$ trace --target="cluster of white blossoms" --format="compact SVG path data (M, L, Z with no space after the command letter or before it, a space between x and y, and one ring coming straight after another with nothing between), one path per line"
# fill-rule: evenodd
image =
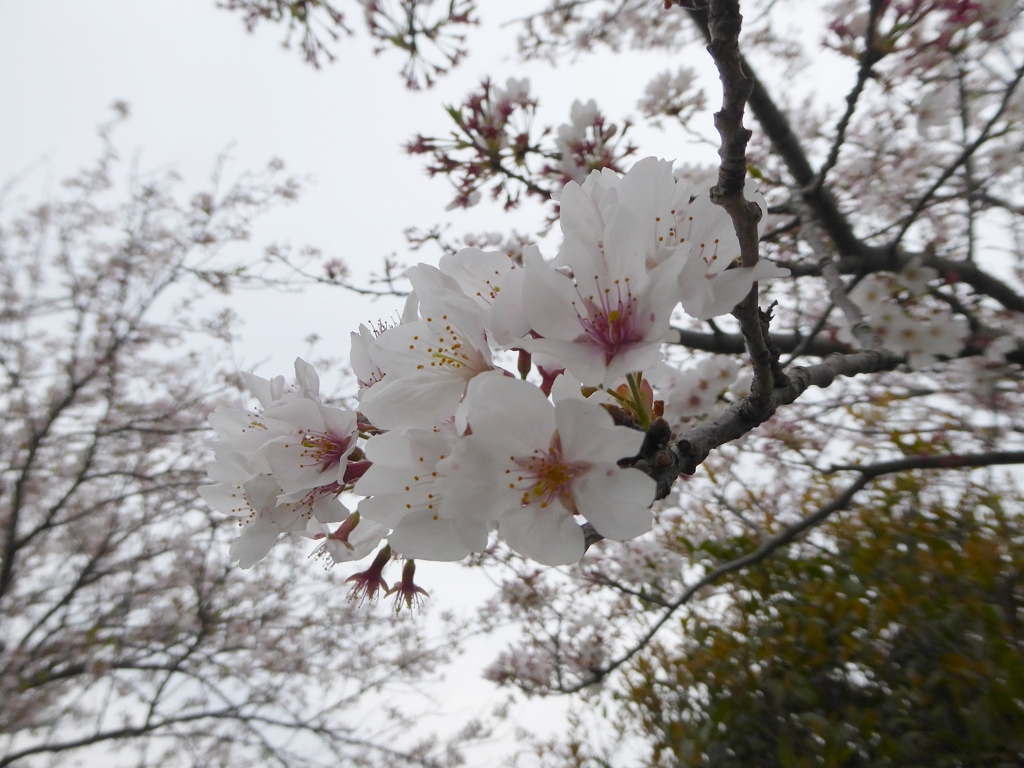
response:
M265 555L282 533L295 533L322 540L316 552L332 563L365 557L387 537L387 544L370 569L353 577L363 597L387 588L379 571L394 552L408 559L457 560L485 548L493 531L516 551L547 566L577 562L585 552L584 520L605 538L626 542L650 530L656 482L641 471L618 463L640 452L645 427L667 410L677 421L714 411L717 396L735 379L737 364L719 357L686 372L666 373L662 350L672 313L678 306L699 320L727 313L748 293L754 281L789 274L766 261L751 268L738 267L739 246L729 215L689 182L674 179L671 163L648 157L623 176L605 170L566 185L561 196L562 245L555 259L545 262L536 246L526 247L520 259L471 247L443 257L438 267L419 264L407 273L414 292L398 325L352 333L351 362L359 383L358 412L323 404L315 371L301 360L296 362L297 387L286 389L282 377L269 381L249 374L246 381L262 407L252 410L220 407L211 417L217 461L202 495L214 508L238 518L240 533L230 552L246 568ZM398 597L411 605L418 592L409 562ZM519 376L497 366L512 350L519 353ZM355 513L346 509L339 498L348 491L362 498ZM763 197L750 188L746 196L766 211ZM665 401L655 401L651 383L664 389Z
M936 363L941 358L954 358L962 350L971 332L964 318L953 314L949 309L938 307L925 307L917 300L939 276L936 270L912 262L899 273L872 273L863 278L850 292L850 297L867 317L869 323L884 347L894 352L907 355L908 364L916 370ZM854 340L851 333L846 329L842 336L848 341Z

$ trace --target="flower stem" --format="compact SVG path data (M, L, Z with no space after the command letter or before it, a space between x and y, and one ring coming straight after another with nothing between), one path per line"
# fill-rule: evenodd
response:
M642 380L642 372L633 373L627 374L626 378L630 389L633 401L633 411L639 426L645 431L650 427L651 421L651 415L646 406L641 390L640 383Z

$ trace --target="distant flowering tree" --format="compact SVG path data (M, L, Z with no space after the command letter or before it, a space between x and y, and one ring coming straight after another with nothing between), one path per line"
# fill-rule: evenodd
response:
M290 435L297 425L318 437L309 449L292 442L275 446L266 459L284 488L259 475L245 486L248 500L261 499L273 516L254 522L231 551L232 521L211 511L197 493L208 469L206 417L216 404L236 401L235 372L217 363L232 335L232 315L191 310L208 298L266 277L243 262L230 263L221 250L248 237L251 220L270 207L296 198L299 188L274 161L267 170L230 182L220 169L207 188L183 199L174 173L130 176L128 191L117 185L120 169L106 126L104 154L42 204L22 209L8 202L0 219L0 724L0 766L70 764L182 766L370 764L440 766L457 759L457 752L401 736L409 721L394 701L380 708L381 696L410 691L453 652L453 636L430 639L413 624L396 625L348 602L340 579L305 569L306 552L278 550L256 582L230 563L263 556L275 537L311 511L325 521L312 535L331 559L368 554L380 537L367 544L359 537L384 528L365 524L353 535L325 534L346 512L328 487L344 483L355 446L355 417L319 402L315 375L303 370L305 389L276 411L272 426ZM252 470L222 451L217 462L226 479ZM328 490L310 495L311 480ZM269 403L275 392L254 387ZM276 505L285 492L294 501Z
M248 476L219 508L262 530L338 525L406 558L461 559L510 569L490 614L520 622L524 641L492 667L492 677L534 693L582 691L624 668L649 677L674 622L716 615L715 585L786 549L795 558L816 547L846 557L826 521L868 501L877 483L922 493L930 505L951 504L977 482L1017 503L1010 476L993 468L1022 463L1020 366L1024 361L1024 57L1024 9L1017 0L843 0L828 4L757 2L730 0L555 0L521 20L520 56L549 60L622 45L699 55L695 45L706 46L721 78L721 109L706 114L712 85L687 68L661 73L637 96L644 119L720 149L717 168L692 162L683 143L671 161L645 157L592 102L572 104L570 122L555 129L538 127L539 104L523 78L484 84L448 112L454 124L450 136L415 136L406 149L428 158L427 173L451 178L454 207L472 208L488 195L512 209L527 195L545 202L562 238L551 246L491 235L446 243L439 229L410 235L417 246L436 240L445 252L437 267L421 264L407 270L412 291L400 323L353 333L352 362L360 384L357 410L343 416L345 434L291 421L295 435L275 432L268 421L297 397L310 397L305 363L297 362L298 390L282 390L251 419L269 426L254 439L241 414L220 413L222 443L241 447ZM320 498L350 490L364 499L342 523ZM1021 583L1012 553L1002 571L1017 607ZM817 51L792 26L795 10L802 30L818 23ZM326 439L334 448L314 455L289 452L296 438L311 452ZM857 759L881 760L868 733ZM849 682L856 672L837 663L828 673ZM824 87L846 98L814 98ZM247 482L278 494L249 494ZM910 630L894 618L893 637Z

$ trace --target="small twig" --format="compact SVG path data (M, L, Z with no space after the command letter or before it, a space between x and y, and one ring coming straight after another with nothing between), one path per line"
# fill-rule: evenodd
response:
M857 79L854 86L846 98L847 108L836 129L836 135L826 161L815 175L809 191L817 192L823 187L827 174L837 163L840 151L845 141L847 131L861 94L871 74L872 67L885 55L875 47L876 28L885 0L871 0L865 38L865 49L861 59Z

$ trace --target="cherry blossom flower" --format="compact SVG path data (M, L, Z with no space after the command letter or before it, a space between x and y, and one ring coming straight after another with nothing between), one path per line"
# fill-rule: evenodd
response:
M216 462L208 473L215 484L199 487L200 496L215 510L237 518L241 535L233 541L229 551L231 558L239 561L240 567L246 569L265 556L283 533L306 531L311 520L328 521L344 519L348 511L333 494L309 494L298 502L281 504L277 500L283 491L273 476L254 472L252 466L243 455L233 449L224 441L214 441L212 445L216 454Z
M436 269L420 265L418 272L409 271L422 280L420 284L426 291L421 297L424 317L414 322L405 322L386 331L376 339L375 358L385 377L378 385L361 391L360 410L378 429L430 428L454 416L469 381L480 373L493 369L490 351L483 329L483 310L460 290L456 282Z
M681 264L669 261L648 271L645 264L645 238L640 221L624 206L612 206L607 223L598 206L578 184L568 183L562 193L562 228L565 238L555 265L563 265L572 271L572 278L535 258L526 259L523 293L523 310L537 338L525 338L520 345L532 353L544 353L556 359L585 384L597 386L661 361L661 342L667 330L676 299L675 280Z
M442 492L459 516L485 521L498 520L499 533L513 549L544 564L557 565L578 561L584 553L584 536L574 517L582 515L606 538L629 540L649 530L653 519L649 506L654 501L655 482L638 470L619 468L617 460L638 453L644 433L614 425L608 413L598 405L567 397L552 405L536 386L524 381L488 374L474 379L467 394L466 407L472 433L456 444L452 456L439 463L445 477L441 484Z
M321 404L319 394L319 378L311 365L297 358L295 365L297 388L286 390L283 376L268 380L247 373L245 380L263 408L247 409L220 407L208 418L219 439L210 442L217 458L208 475L215 483L199 489L204 499L213 509L238 518L243 534L232 544L231 554L245 569L264 557L282 533L300 533L313 526L313 533L324 531L325 524L341 522L348 516L348 510L337 497L351 482L348 459L356 447L356 413Z
M462 516L447 502L442 491L441 481L445 475L438 465L450 454L459 437L452 425L448 424L433 430L413 429L386 433L372 437L365 446L366 455L374 463L355 486L355 493L370 497L360 501L359 510L364 516L394 529L388 540L394 550L408 557L445 561L460 560L473 551L482 551L487 545L487 526L485 522Z

